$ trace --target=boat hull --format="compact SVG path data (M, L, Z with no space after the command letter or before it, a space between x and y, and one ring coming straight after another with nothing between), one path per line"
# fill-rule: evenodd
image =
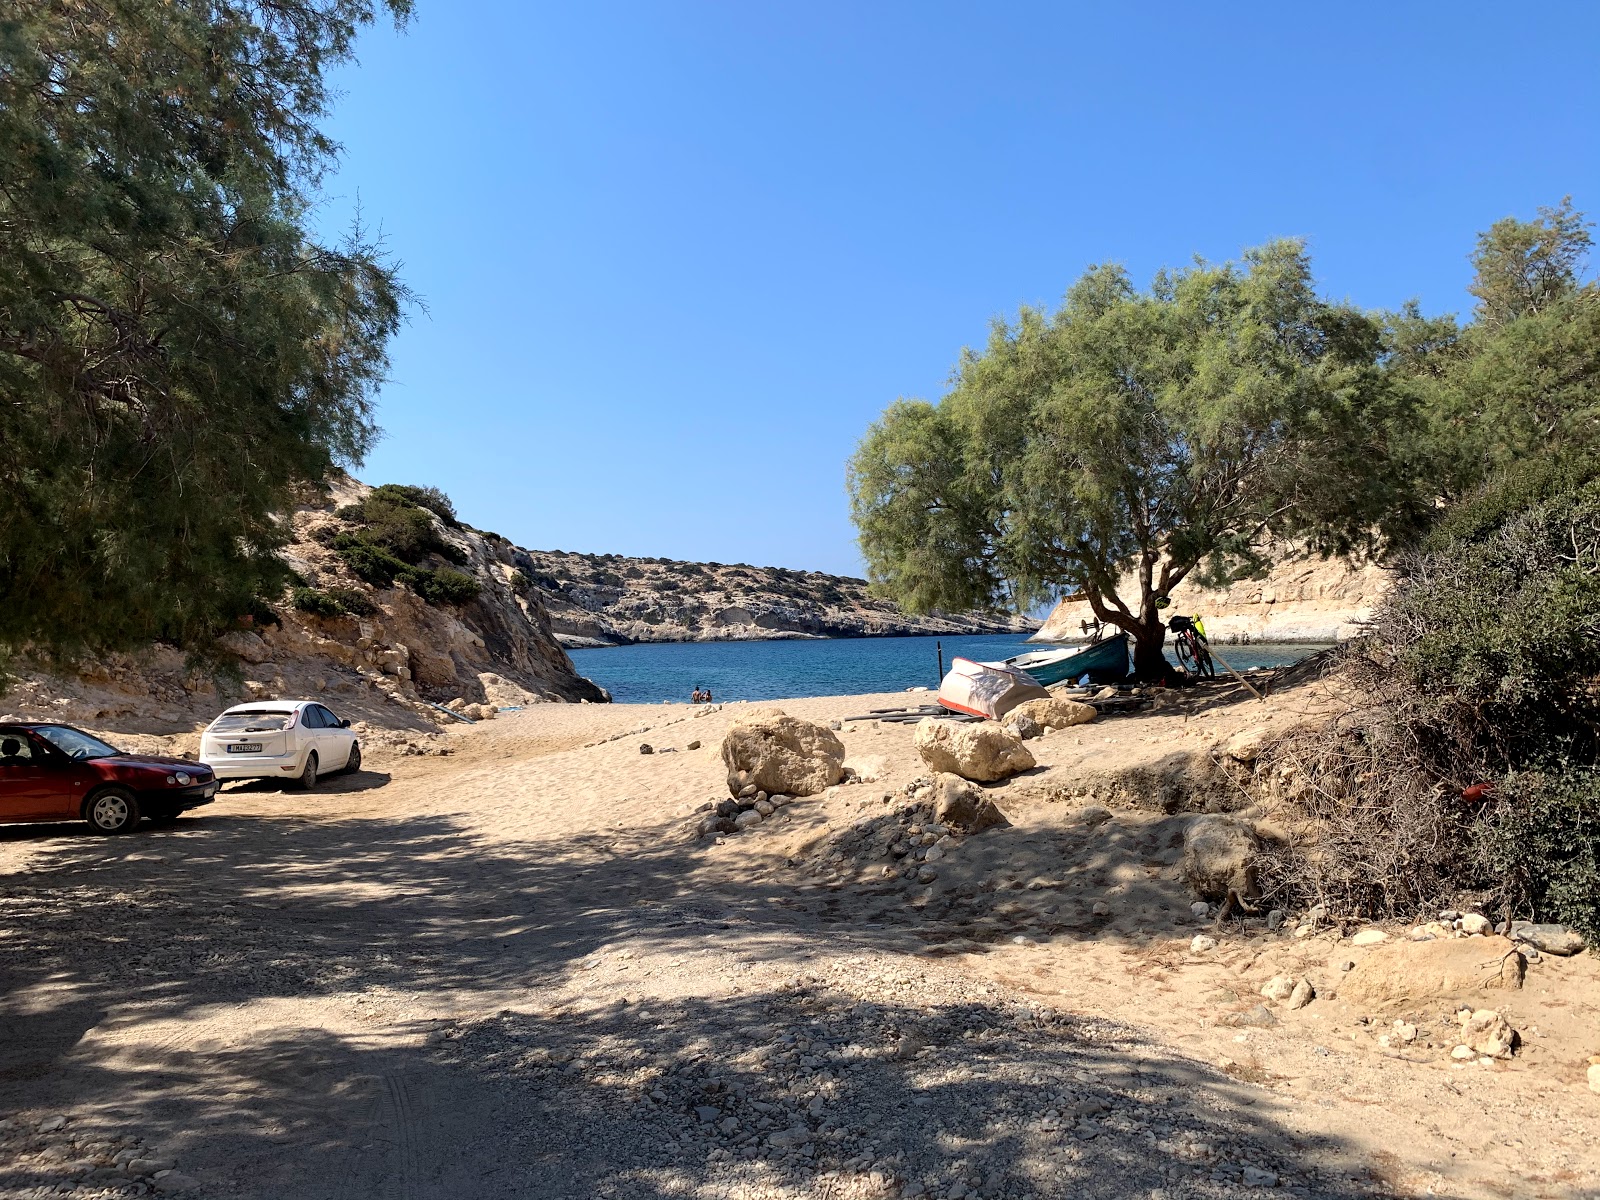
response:
M1129 652L1127 635L1122 633L1080 649L1067 649L1055 652L1041 651L1017 656L1000 664L1015 670L1023 670L1045 687L1070 680L1075 680L1087 675L1091 683L1103 684L1121 682L1129 675Z

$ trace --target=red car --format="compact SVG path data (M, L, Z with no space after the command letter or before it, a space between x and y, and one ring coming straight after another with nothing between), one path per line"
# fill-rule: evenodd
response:
M0 724L0 823L86 820L98 834L121 834L134 830L144 815L159 823L174 820L184 811L212 802L219 785L210 767L185 759L125 754L84 731L58 723Z

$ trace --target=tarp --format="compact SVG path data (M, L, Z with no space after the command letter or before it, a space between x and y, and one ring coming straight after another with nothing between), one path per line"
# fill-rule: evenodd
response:
M957 657L941 683L937 697L939 704L951 710L997 720L1018 705L1032 699L1048 698L1049 693L1026 673L1003 665L985 664Z

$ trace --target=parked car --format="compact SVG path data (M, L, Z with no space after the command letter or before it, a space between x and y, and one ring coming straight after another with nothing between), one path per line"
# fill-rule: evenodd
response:
M50 723L0 724L0 823L86 820L98 834L120 834L132 831L144 816L158 822L174 821L182 812L211 802L220 784L208 766L184 759L126 753L75 727Z
M355 771L361 766L361 748L348 720L340 719L320 703L305 701L272 701L243 704L229 709L215 719L202 735L200 757L222 781L255 778L281 778L305 790L315 786L320 774L338 770Z

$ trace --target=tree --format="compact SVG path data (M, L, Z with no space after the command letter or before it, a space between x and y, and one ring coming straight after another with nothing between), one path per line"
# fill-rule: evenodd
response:
M1463 328L1452 317L1424 318L1414 304L1389 320L1388 359L1396 384L1412 393L1422 420L1414 457L1421 492L1447 502L1469 495L1505 467L1531 455L1594 456L1600 449L1600 288L1582 277L1591 242L1590 225L1568 198L1530 222L1505 217L1480 236L1472 260L1475 275L1469 290L1477 301L1472 322Z
M1264 539L1291 536L1317 552L1347 552L1370 539L1375 523L1399 505L1395 479L1384 469L1406 412L1380 369L1381 327L1374 318L1316 297L1303 245L1283 240L1246 253L1240 262L1159 273L1149 291L1138 292L1118 266L1092 267L1071 289L1055 314L1024 308L1016 324L996 323L984 352L962 354L952 390L936 404L900 400L867 433L849 467L853 512L874 588L915 611L1036 603L1063 594L1083 595L1099 618L1133 635L1135 672L1144 679L1166 675L1161 600L1191 573L1215 584L1261 568Z
M375 436L370 404L407 296L378 250L358 228L340 246L320 243L306 221L315 188L336 149L317 126L329 103L324 72L349 58L357 29L375 17L376 0L36 0L0 9L0 648L66 656L163 640L204 649L213 635L284 588L281 520L299 486L322 483L336 464L357 464ZM407 19L411 0L381 0L397 22Z

